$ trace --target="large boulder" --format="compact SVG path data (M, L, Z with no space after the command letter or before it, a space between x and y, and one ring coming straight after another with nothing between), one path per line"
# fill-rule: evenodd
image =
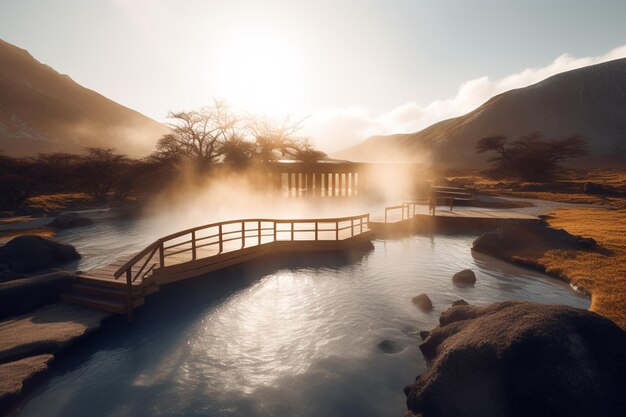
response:
M452 307L442 314L439 325L419 347L431 366L406 388L408 414L425 417L442 416L486 417L531 416L575 417L623 415L626 405L626 333L611 321L589 311L558 305L544 305L527 302L504 302L481 307L463 305Z
M0 283L0 318L21 314L42 306L59 301L61 293L68 290L77 278L74 273L61 271Z
M596 243L594 239L572 235L562 229L553 229L541 223L529 222L505 223L495 231L481 234L473 243L473 250L506 259L510 259L520 253L541 252L551 249L575 249L582 250L595 248Z
M5 245L0 248L0 264L6 264L9 270L20 273L27 273L36 271L42 269L52 267L80 258L80 256L73 246L59 243L43 237L32 235L25 235L14 238Z
M65 229L84 226L91 225L94 223L91 219L83 216L76 213L68 213L66 214L62 214L56 217L49 225L53 227L59 229Z

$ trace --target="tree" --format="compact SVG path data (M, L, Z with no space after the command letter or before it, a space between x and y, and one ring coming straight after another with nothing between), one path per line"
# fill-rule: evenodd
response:
M521 136L511 142L504 136L495 136L483 138L475 145L478 153L494 152L497 154L487 160L495 165L489 173L493 176L520 178L529 181L539 181L552 179L558 174L561 162L567 159L583 156L588 153L587 141L584 137L577 135L551 140L544 140L541 133L533 133L525 136Z
M35 183L28 175L30 169L32 164L29 160L12 158L5 155L0 150L0 210L16 210L22 207L32 195L35 187Z
M266 118L249 118L247 125L247 130L254 140L256 145L256 157L262 162L274 161L283 157L289 156L293 157L297 152L299 148L295 135L301 128L303 120L295 122L288 118L278 121L273 120Z
M170 112L168 117L175 121L169 124L173 132L165 135L157 143L157 153L166 158L172 160L188 159L196 163L199 168L207 168L220 160L222 145L226 142L238 135L241 129L241 121L223 101L215 100L213 105L197 111L183 112Z
M124 155L114 154L113 149L97 148L92 147L87 149L87 154L83 157L79 171L84 189L89 194L97 200L106 200L109 194L117 183L124 178L126 171L126 167L129 161Z
M235 135L221 145L221 153L223 158L223 162L237 168L243 168L249 165L249 164L256 154L256 148L255 143Z
M38 185L38 189L42 191L49 191L53 192L68 191L74 189L78 183L77 178L77 170L82 161L82 157L78 155L57 152L49 154L39 154L33 162L33 175Z
M314 148L310 142L310 141L305 139L297 143L296 150L294 155L294 159L306 162L315 162L326 158L327 154Z

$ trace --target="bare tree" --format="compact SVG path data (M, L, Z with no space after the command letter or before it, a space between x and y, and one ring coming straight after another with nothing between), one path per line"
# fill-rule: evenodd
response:
M177 159L186 158L190 159L197 163L199 167L204 168L211 166L220 159L222 144L238 135L241 129L241 121L223 101L215 100L213 105L197 111L183 112L170 112L168 117L175 121L169 125L172 129L172 133L164 135L159 141L157 147L157 153L164 157Z
M256 154L256 145L255 143L238 136L234 136L221 145L221 153L223 158L223 162L237 168L242 168L248 166Z
M249 132L256 144L256 156L262 162L266 162L273 161L288 156L294 156L298 149L298 141L294 135L301 129L304 120L294 122L291 118L286 118L280 121L276 121L266 118L249 118L247 126Z
M495 152L495 156L487 160L495 165L490 173L495 176L508 177L515 177L530 181L539 181L552 179L559 171L559 164L566 159L583 156L588 153L587 141L584 137L577 135L551 140L544 140L541 133L532 133L528 135L519 137L511 142L504 136L485 137L477 142L476 149L478 153Z
M314 148L310 141L308 139L304 139L297 142L296 146L296 150L294 156L295 159L306 162L315 162L327 158L327 154Z
M113 149L95 148L87 148L87 155L83 157L82 163L78 170L82 180L85 191L97 200L106 200L109 193L125 174L129 160L123 155L115 154Z

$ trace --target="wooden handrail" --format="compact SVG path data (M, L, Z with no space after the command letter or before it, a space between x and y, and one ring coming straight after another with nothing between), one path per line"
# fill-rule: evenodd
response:
M263 218L236 220L230 220L199 226L174 233L161 238L146 247L123 265L113 274L116 279L125 274L132 281L141 275L145 268L157 251L159 252L159 267L165 267L165 257L188 251L192 251L192 260L197 259L197 248L213 245L219 245L219 254L224 250L223 243L228 241L242 239L242 248L245 248L246 238L254 238L256 235L246 235L247 232L257 233L257 245L263 244L261 238L263 230L273 230L273 242L278 241L278 233L290 233L291 241L295 240L295 233L315 233L315 240L318 240L318 233L335 231L335 239L339 241L339 231L351 229L351 236L354 236L355 219L359 221L359 233L363 233L363 224L369 224L369 213L361 215L335 218L299 219L271 219ZM197 237L197 231L218 227L218 233L207 236ZM147 256L135 278L132 277L132 267ZM165 243L189 234L192 239L178 242L166 246ZM166 253L167 249L183 246L191 243L191 249L184 249L171 253ZM241 230L224 231L222 227L239 223ZM295 224L315 224L315 229L296 229ZM217 241L201 245L196 244L199 241L218 237ZM289 230L281 230L276 227L280 224L290 224ZM246 222L258 224L255 229L246 229ZM224 235L241 234L236 238L224 239ZM335 224L330 228L321 228L320 223ZM273 227L263 228L261 223L272 223ZM350 226L338 227L342 222L350 222ZM265 236L272 236L271 233Z

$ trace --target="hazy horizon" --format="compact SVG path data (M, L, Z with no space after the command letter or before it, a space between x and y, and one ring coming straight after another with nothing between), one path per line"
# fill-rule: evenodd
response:
M620 23L626 12L626 4L608 1L600 5L581 2L521 3L486 2L478 6L460 2L352 2L332 3L234 2L227 5L190 1L178 5L165 1L113 1L86 3L67 0L53 4L34 1L0 4L0 38L29 51L35 58L109 98L164 123L168 110L191 110L210 103L213 97L221 97L236 107L277 117L289 113L307 119L303 133L311 137L319 148L331 152L347 147L371 135L413 132L438 121L470 111L495 94L534 83L560 72L626 56L626 27Z

